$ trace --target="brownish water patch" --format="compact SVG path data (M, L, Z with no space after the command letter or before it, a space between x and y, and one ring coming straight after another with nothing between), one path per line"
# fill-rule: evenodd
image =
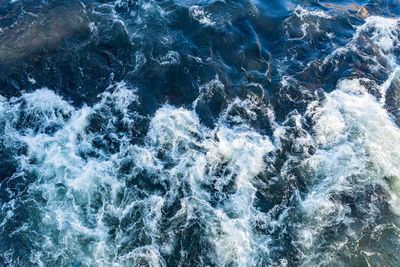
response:
M357 16L364 18L368 17L369 16L369 12L368 9L362 6L360 6L357 4L339 5L328 3L322 3L323 6L331 8L339 9L345 11L350 16L355 16L348 11L350 11L357 12Z

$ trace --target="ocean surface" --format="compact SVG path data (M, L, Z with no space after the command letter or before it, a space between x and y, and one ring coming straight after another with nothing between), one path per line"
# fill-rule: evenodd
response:
M0 266L227 266L400 266L400 0L325 1L295 0L0 0Z

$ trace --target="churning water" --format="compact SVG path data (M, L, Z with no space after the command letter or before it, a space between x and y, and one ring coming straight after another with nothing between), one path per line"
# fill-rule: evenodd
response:
M332 1L292 0L279 1L103 0L99 1L29 0L6 0L0 2L0 266L400 266L400 2L396 0Z

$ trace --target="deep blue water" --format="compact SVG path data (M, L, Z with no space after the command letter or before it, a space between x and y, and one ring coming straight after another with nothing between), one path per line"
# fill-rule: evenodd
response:
M48 0L0 0L0 266L400 266L400 0L343 1L282 0L276 1L106 0L102 1Z

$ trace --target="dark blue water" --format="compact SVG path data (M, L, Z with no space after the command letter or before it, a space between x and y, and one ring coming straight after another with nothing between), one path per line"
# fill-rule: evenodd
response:
M206 1L117 0L91 1L60 0L48 1L0 0L0 266L400 266L400 1L345 1Z

